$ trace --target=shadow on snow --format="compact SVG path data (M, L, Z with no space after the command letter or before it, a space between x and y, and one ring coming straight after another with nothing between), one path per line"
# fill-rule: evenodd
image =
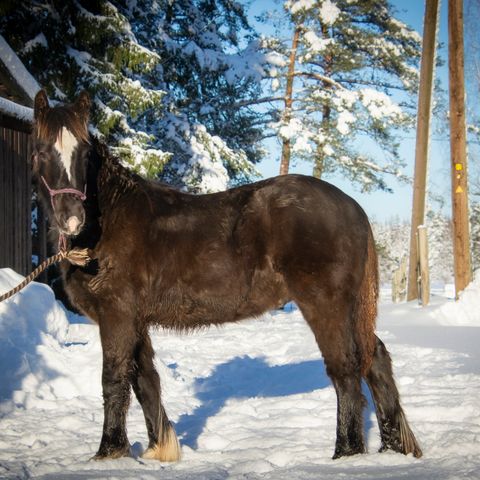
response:
M268 365L264 358L252 358L248 356L234 358L223 364L217 366L210 376L196 379L195 383L196 397L203 403L191 413L180 416L175 428L181 439L181 443L195 449L198 445L198 440L209 418L218 414L230 399L244 399L258 397L284 397L292 395L308 393L331 386L331 382L326 373L323 361L319 360L306 361L299 363L274 366ZM368 400L368 406L365 420L367 431L372 427L371 414L374 409L367 387L363 386L363 392ZM284 415L289 415L287 409Z

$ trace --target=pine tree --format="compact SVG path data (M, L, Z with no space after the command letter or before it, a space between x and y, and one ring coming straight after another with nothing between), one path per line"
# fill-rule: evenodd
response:
M432 283L451 283L453 278L453 264L452 229L451 220L441 213L430 210L426 216L426 221L429 250L429 262L430 278ZM380 278L382 283L389 284L391 280L393 271L398 268L403 257L408 255L410 236L410 223L395 218L387 222L374 222L373 225L379 261ZM475 206L472 210L472 241L480 241L480 237L478 225L474 228ZM476 238L473 232L477 232Z
M408 254L410 226L408 222L402 221L397 218L386 222L374 222L372 225L376 242L379 265L380 280L384 284L390 284L392 279L393 272L398 269L403 258Z
M388 0L290 0L285 3L286 13L290 21L293 39L298 33L298 43L292 70L292 57L287 61L290 45L285 46L280 42L270 41L270 45L284 46L276 51L285 57L283 68L278 68L272 83L273 89L284 89L288 81L293 81L293 95L291 108L285 108L274 128L293 156L313 160L313 174L319 177L338 172L356 182L366 191L375 188L388 189L383 175L387 173L400 176L401 166L396 138L398 130L412 125L414 112L410 94L416 90L421 37L394 16L394 10ZM287 75L289 66L292 73Z

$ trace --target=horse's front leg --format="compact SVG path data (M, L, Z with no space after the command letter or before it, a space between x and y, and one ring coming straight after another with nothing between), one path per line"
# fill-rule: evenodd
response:
M128 455L130 446L128 440L126 430L126 417L130 400L130 384L133 366L133 359L136 337L133 321L129 321L118 317L109 317L100 322L100 331L103 353L102 383L104 404L104 420L102 437L99 449L94 459L117 458Z

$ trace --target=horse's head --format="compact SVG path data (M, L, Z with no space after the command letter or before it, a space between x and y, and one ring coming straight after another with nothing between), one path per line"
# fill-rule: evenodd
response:
M88 122L90 106L90 100L86 92L82 92L73 104L50 107L45 91L41 90L36 95L34 105L34 120L32 155L32 162L33 174L36 178L40 196L49 210L49 217L52 225L56 225L60 233L66 235L77 235L81 230L85 221L85 214L83 203L86 197L86 180L89 145Z

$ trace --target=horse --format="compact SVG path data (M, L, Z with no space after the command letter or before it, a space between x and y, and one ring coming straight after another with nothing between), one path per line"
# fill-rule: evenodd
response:
M32 136L32 172L53 232L51 241L70 248L87 248L92 261L86 266L71 265L64 259L59 267L69 301L82 313L98 324L103 354L102 384L104 405L103 433L95 459L116 458L128 455L130 446L126 431L126 417L132 389L144 412L149 444L142 457L164 461L179 461L182 449L161 400L160 379L153 362L154 354L148 328L155 327L185 331L254 317L294 300L313 333L337 396L337 426L333 459L366 452L363 430L363 411L366 401L361 389L362 378L367 382L375 405L381 440L380 451L390 450L419 457L423 454L406 418L392 372L391 358L383 342L375 334L378 292L378 268L373 234L365 212L353 199L331 184L309 176L285 175L240 186L218 193L194 195L142 177L125 168L104 143L89 133L88 127L91 102L87 92L81 92L72 104L50 105L44 89L35 96Z

